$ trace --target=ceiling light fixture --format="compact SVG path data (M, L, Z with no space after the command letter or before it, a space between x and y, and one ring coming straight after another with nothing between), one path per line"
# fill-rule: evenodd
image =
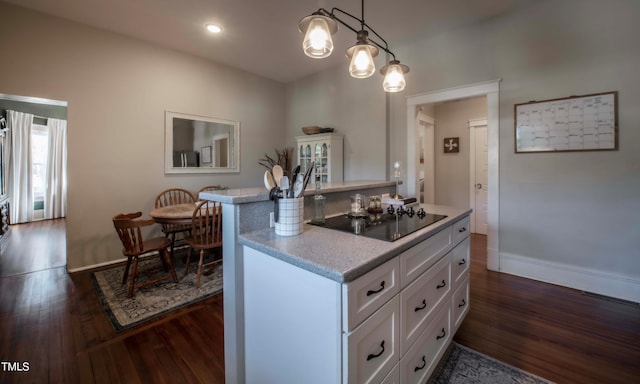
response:
M358 18L338 8L332 8L330 12L323 8L302 19L299 23L299 29L304 35L302 46L306 55L312 58L324 58L329 56L333 49L333 42L331 37L338 31L338 22L356 34L356 44L347 50L346 55L350 60L349 71L351 76L355 78L369 78L375 71L375 66L373 58L377 56L380 49L391 55L393 59L379 71L384 75L383 87L386 92L398 92L404 90L406 83L404 74L409 73L409 67L400 63L390 50L386 41L364 21L364 0L362 0L362 18ZM336 16L336 12L352 18L360 24L360 29L358 30ZM370 32L375 38L369 37Z
M214 33L219 33L223 30L222 29L219 25L213 24L206 24L205 26L208 31Z

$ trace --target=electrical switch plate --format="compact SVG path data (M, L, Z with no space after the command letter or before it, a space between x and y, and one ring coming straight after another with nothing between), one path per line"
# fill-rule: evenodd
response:
M276 227L275 226L274 212L270 212L269 221L270 228Z

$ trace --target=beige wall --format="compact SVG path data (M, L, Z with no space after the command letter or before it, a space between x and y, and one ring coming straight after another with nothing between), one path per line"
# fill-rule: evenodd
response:
M4 58L0 62L0 93L68 101L68 206L67 221L68 269L73 270L122 258L120 245L110 218L117 213L141 210L147 214L152 207L156 193L176 185L195 191L204 185L217 184L239 187L260 185L262 171L257 163L264 153L284 145L284 85L248 73L115 34L0 3L2 22L0 41ZM241 173L229 175L164 175L164 115L166 110L241 121Z
M500 257L528 261L532 267L541 266L560 272L548 281L571 286L588 286L594 281L617 283L634 290L627 295L640 301L640 260L637 256L637 235L640 231L640 130L636 128L640 119L640 51L636 40L640 33L640 2L633 0L540 0L519 11L401 47L392 46L396 56L411 68L407 78L407 87L403 93L389 95L390 158L406 158L407 97L434 91L500 79L499 122L500 139L499 210ZM620 146L618 151L532 154L515 154L513 107L515 103L610 91L619 91L618 113ZM316 99L327 96L317 91L342 80L328 72L317 77L315 86L305 81L306 94L314 99L298 102L303 105L323 105L328 101ZM377 92L362 94L358 104L366 106L354 114L385 108L385 103ZM367 158L376 161L377 151L372 151Z

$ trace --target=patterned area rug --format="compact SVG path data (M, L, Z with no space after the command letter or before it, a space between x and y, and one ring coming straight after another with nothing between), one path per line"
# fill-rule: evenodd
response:
M441 361L432 374L429 384L507 384L550 384L552 382L531 374L527 372L506 364L480 353L456 343L452 342Z
M106 313L116 331L122 331L136 326L152 319L188 305L221 293L223 285L222 270L222 263L215 264L211 273L203 272L199 289L195 287L197 263L192 263L189 274L183 278L184 266L180 256L176 255L174 265L179 282L175 283L170 279L156 284L137 289L133 298L127 298L128 284L120 285L124 270L124 265L92 273L91 277ZM159 264L159 259L155 257L139 264L139 269L147 267L150 263ZM137 279L141 282L146 279L146 275L142 274ZM192 260L197 259L194 254Z

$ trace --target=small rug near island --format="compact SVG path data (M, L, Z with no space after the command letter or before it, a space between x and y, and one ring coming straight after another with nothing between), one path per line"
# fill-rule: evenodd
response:
M170 312L221 293L223 285L222 263L214 264L212 273L202 274L200 288L195 287L197 264L197 258L194 254L191 260L196 259L196 263L192 263L189 274L183 278L184 266L181 256L176 255L174 265L179 280L178 284L168 280L141 288L136 290L133 298L127 298L128 283L122 286L121 282L124 270L124 265L90 273L104 310L116 331L123 331ZM157 256L141 262L139 268L143 268L150 263L159 263ZM138 277L139 281L143 281L147 277L143 274Z
M459 344L452 342L439 364L434 371L428 384L504 384L552 384L552 382L539 377L499 361Z

